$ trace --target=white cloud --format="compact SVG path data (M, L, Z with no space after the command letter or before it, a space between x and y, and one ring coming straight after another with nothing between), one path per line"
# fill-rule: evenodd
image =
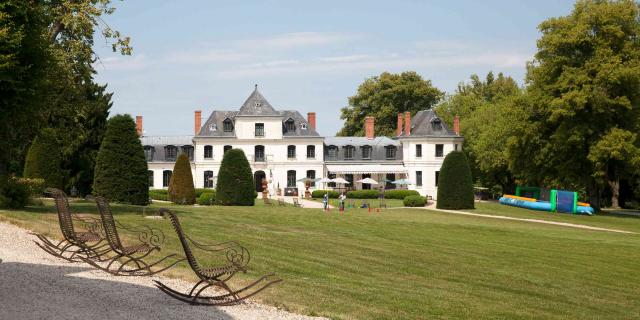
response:
M355 54L357 55L336 56L328 57L324 57L318 58L319 61L324 62L334 62L338 63L343 62L355 62L364 60L370 57L369 55L363 54Z
M229 49L224 50L222 49L208 49L208 50L176 52L168 54L164 60L170 63L191 64L193 63L198 64L205 63L228 62L241 61L249 59L253 57L253 55L248 53Z
M134 54L130 56L115 56L98 59L94 64L97 68L101 68L105 70L139 70L144 69L148 67L154 63L144 54Z
M235 41L233 44L244 48L251 48L255 50L274 49L288 49L302 47L319 46L346 42L362 37L356 34L338 33L314 32L296 32L294 33L288 33L269 37L240 40Z

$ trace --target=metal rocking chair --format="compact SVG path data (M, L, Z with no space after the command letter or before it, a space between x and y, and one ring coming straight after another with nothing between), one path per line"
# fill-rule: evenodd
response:
M42 234L33 233L40 241L33 241L46 252L52 255L70 262L80 262L85 260L91 260L104 261L103 255L112 250L104 242L104 238L99 234L100 225L97 219L86 217L81 217L70 212L68 200L66 195L63 191L53 188L47 188L44 193L52 196L55 202L59 220L59 225L64 239L55 244ZM77 232L74 226L74 222L81 224L87 231L81 232Z
M96 196L94 198L100 213L106 239L115 256L109 259L106 266L102 266L89 259L81 259L85 262L99 269L114 275L143 276L148 276L153 275L168 269L185 259L180 257L176 254L170 254L152 263L142 260L155 251L160 251L160 246L164 241L164 234L159 230L150 228L146 226L127 227L114 219L107 200L102 197ZM118 228L126 230L131 232L138 233L139 244L128 246L123 245L118 232ZM175 261L160 269L152 270L152 268L166 260L175 257Z
M190 266L200 280L194 286L187 295L169 287L158 281L154 281L159 289L174 298L195 305L231 305L236 304L260 292L273 284L283 281L273 274L265 275L247 286L237 290L231 289L226 282L232 278L239 271L246 272L246 266L251 258L247 249L232 241L211 245L200 244L184 233L176 215L168 209L160 209L168 214L175 230L178 235ZM196 260L191 249L191 245L203 251L214 252L225 256L226 260L221 266L204 268ZM213 296L203 295L204 290L213 286L221 288L225 293Z

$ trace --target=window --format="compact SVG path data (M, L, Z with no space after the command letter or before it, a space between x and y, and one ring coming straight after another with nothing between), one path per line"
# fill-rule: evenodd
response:
M217 130L217 126L216 124L212 124L210 125L210 129L212 132L216 132Z
M181 147L182 154L183 153L187 154L188 158L191 160L193 160L193 150L194 150L193 146L189 145L185 145Z
M435 157L443 157L443 144L436 144L435 147Z
M386 177L385 189L395 189L396 185L390 182L397 180L395 178L395 174L393 173L388 173L387 172Z
M365 190L370 190L371 188L371 184L362 183L362 189ZM362 179L369 178L371 178L371 174L362 174Z
M458 151L458 144L454 144L454 150L457 151Z
M362 159L371 159L372 147L367 145L366 146L362 146Z
M416 171L416 186L422 186L422 171Z
M168 161L175 161L177 156L177 147L175 146L165 146L165 160Z
M414 147L416 147L415 151L416 155L414 156L418 157L422 157L422 145L420 144L416 144L416 146Z
M265 147L261 145L257 145L254 149L254 161L257 162L264 162L265 160Z
M223 131L226 132L233 132L233 124L231 120L232 119L226 118L223 122Z
M152 170L148 170L148 184L149 188L153 188L154 186L154 172Z
M348 186L353 186L354 179L354 175L352 174L345 174L345 180L349 182Z
M344 152L344 156L345 160L349 160L353 159L354 155L355 148L352 146L347 146L343 147Z
M294 170L288 170L287 173L287 187L292 188L296 187L296 171Z
M206 188L213 188L213 171L211 171L207 170L209 171L204 171L204 180L203 187Z
M290 118L285 121L285 133L291 133L295 132L295 123L293 119Z
M314 159L315 157L315 146L313 145L308 145L307 148L307 158L310 159Z
M204 157L205 159L209 159L213 158L213 147L211 145L208 145L204 146Z
M335 188L336 187L336 183L334 182L330 182L326 185L331 188ZM336 174L334 173L330 173L328 176L329 179L334 179L336 178Z
M435 174L435 184L436 188L438 186L439 178L439 171L436 171Z
M168 187L171 179L172 173L172 171L170 170L164 170L163 173L163 187Z
M338 149L337 146L334 146L332 145L327 147L327 158L330 160L336 160L337 158Z
M232 149L232 146L230 145L225 145L223 148L223 153L226 153L227 151Z
M255 136L258 137L264 137L264 123L255 123Z
M385 147L386 159L395 159L396 157L396 147L394 146L387 146Z
M294 145L291 145L287 146L287 158L290 159L295 159L296 157L296 146Z
M307 178L311 179L315 179L315 170L307 170L306 175ZM312 187L316 186L315 185L315 182L311 182L310 185Z
M144 146L144 149L145 157L147 161L153 161L154 151L155 153L155 148L152 146Z
M305 123L301 123L300 126L301 130L307 130L307 124Z

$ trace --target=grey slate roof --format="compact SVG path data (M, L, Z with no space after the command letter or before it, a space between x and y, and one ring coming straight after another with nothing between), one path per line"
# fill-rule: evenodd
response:
M364 137L326 137L324 140L324 161L342 161L346 163L356 161L397 161L402 160L402 147L400 142L396 140L383 136L370 139ZM394 146L396 149L396 157L393 159L386 159L386 146ZM345 146L351 146L355 147L354 154L351 159L345 159ZM366 159L363 159L362 154L362 146L372 146L370 158ZM333 158L329 156L329 148L332 146L338 147L337 157Z
M145 149L145 155L148 162L174 162L176 159L167 159L165 155L165 146L173 146L177 147L177 155L183 152L182 147L185 146L189 146L193 149L193 141L192 143L193 136L144 136L140 138L142 144Z
M233 122L238 111L213 111L210 116L204 124L199 133L198 136L205 136L228 137L235 137L235 131L229 132L224 132L223 121L228 118Z
M280 111L279 112L282 117L283 127L283 137L319 137L318 132L308 124L307 120L297 111L290 110ZM294 120L295 126L295 131L284 131L284 123L290 118ZM302 128L304 124L305 129Z
M426 136L433 137L459 137L447 125L447 124L438 117L433 109L419 111L411 120L411 128L410 135L420 137ZM403 130L403 134L398 137L406 137Z
M258 90L256 84L255 90L251 94L246 100L242 106L236 116L278 116L280 115L262 95Z
M324 137L324 144L328 146L333 145L340 147L348 145L358 147L366 145L373 146L380 145L384 146L389 145L393 145L398 147L402 144L398 141L384 136L380 136L373 139L369 139L365 137Z

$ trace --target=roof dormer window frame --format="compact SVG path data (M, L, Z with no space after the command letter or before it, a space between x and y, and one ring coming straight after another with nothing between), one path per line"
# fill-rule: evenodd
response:
M233 121L229 118L228 117L223 120L223 131L226 132L233 132L234 127L233 125Z

